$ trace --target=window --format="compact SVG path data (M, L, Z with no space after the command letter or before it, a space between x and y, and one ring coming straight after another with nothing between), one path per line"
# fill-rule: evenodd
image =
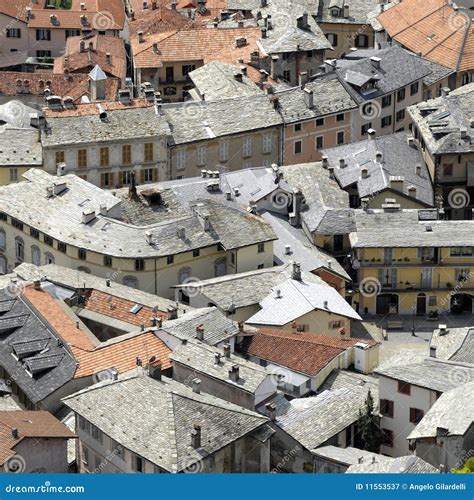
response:
M410 92L411 96L412 96L418 93L419 89L419 82L414 82L416 83L411 84L410 88Z
M382 98L382 108L385 108L390 106L391 104L392 97L391 95L387 95Z
M67 251L67 247L66 243L62 242L58 242L58 250L63 253L66 253Z
M301 154L302 152L302 141L295 141L294 144L294 154Z
M4 250L6 246L6 234L4 230L0 230L0 249Z
M101 443L102 443L103 439L103 434L101 430L97 427L95 425L91 424L91 434L92 438Z
M109 166L109 148L107 147L101 147L100 150L100 166Z
M234 265L235 265L235 253L231 253L230 255L231 259L229 260L231 260L231 264Z
M12 217L11 220L11 222L12 226L21 231L23 231L24 226L22 222L17 219L16 219Z
M394 410L394 402L390 400L385 399L381 399L380 402L380 411L382 415L388 417L393 418Z
M138 288L138 279L132 276L127 276L123 278L123 284L128 287L136 289Z
M135 259L135 270L138 271L143 271L145 266L145 264L144 259Z
M337 34L331 33L329 33L325 35L330 44L334 47L338 45L338 38Z
M402 394L409 395L411 394L411 385L402 381L398 381L398 392Z
M151 168L143 170L143 182L147 183L150 182L154 181L154 177L155 169Z
M18 28L8 28L6 31L6 37L9 38L21 38L21 30Z
M170 265L174 263L174 255L168 255L167 258L167 264Z
M388 447L393 447L393 443L394 439L393 431L386 429L382 429L382 444Z
M473 255L473 247L453 247L451 248L450 249L450 256L463 256L472 257Z
M258 244L258 253L262 253L265 252L265 243L261 242L259 243Z
M40 249L35 245L31 247L31 260L33 264L37 266L41 265L41 256Z
M341 122L344 121L345 117L345 114L343 113L341 113L336 115L336 120L337 122Z
M405 117L405 110L401 110L396 113L396 120L397 122L402 121Z
M188 76L188 74L196 69L196 66L193 64L182 65L182 74L184 77Z
M308 50L307 52L306 50L306 55L308 58L312 58L313 56L313 52L312 50Z
M207 153L207 146L203 145L199 145L197 149L197 164L198 166L202 166L206 165Z
M89 449L82 443L81 442L82 446L82 456L81 454L82 462L86 465L88 465L89 461Z
M444 176L449 177L453 175L453 164L443 164L443 174Z
M55 153L56 165L66 162L65 161L65 152L63 151L58 151Z
M291 71L289 70L284 70L283 73L283 79L288 82L292 81L291 80Z
M263 154L268 154L272 152L272 134L271 134L268 133L263 135L263 146L262 148Z
M252 154L252 138L250 137L246 137L248 138L244 138L243 143L243 156L246 157L250 157Z
M113 260L111 256L105 255L103 258L103 260L104 266L108 267L112 267Z
M320 118L316 119L316 127L320 127L324 126L325 120L324 122L324 118Z
M177 150L176 155L176 168L179 169L183 169L185 168L186 158L186 150Z
M294 126L294 131L297 132L301 131L302 129L302 124L300 123L296 124Z
M78 168L87 168L87 162L88 164L87 157L87 150L85 149L79 149L77 153Z
M170 96L171 95L177 95L177 91L176 87L165 87L164 90L164 95Z
M39 234L40 234L38 230L32 227L30 227L30 235L34 238L39 240Z
M154 144L152 143L145 143L144 146L144 161L147 162L153 162L154 160Z
M142 457L141 457L137 455L133 455L132 465L135 472L140 473L144 472L144 463Z
M65 32L65 37L66 39L70 37L79 36L80 36L81 32L79 29L66 29Z
M410 408L409 413L409 419L411 423L418 424L422 419L424 415L424 411L416 408Z
M363 34L360 34L356 37L355 42L355 46L358 48L367 48L369 43L369 40L367 35Z
M11 168L9 169L10 177L10 182L17 182L18 180L18 169L16 168Z
M200 249L197 249L193 250L193 257L199 257L200 255Z
M404 88L402 89L400 89L397 93L397 102L400 102L404 100L406 92Z
M132 171L128 170L129 171L123 171L119 173L121 185L127 185L131 184L132 175Z
M45 264L54 264L55 262L54 256L51 253L47 252L45 254Z
M323 147L323 136L319 136L315 138L316 145L316 149L322 149Z
M38 59L49 58L51 57L51 51L49 50L37 50L36 52L36 56Z
M228 161L229 159L229 142L222 142L219 147L220 161L223 162Z
M112 184L113 174L108 172L103 172L105 173L101 173L100 178L100 187L108 188L111 187Z
M127 144L126 145L122 145L122 164L125 165L130 165L132 161L131 150L131 145Z
M392 121L392 117L389 115L390 116L383 117L381 121L382 128L385 128L391 125Z
M37 29L36 32L36 40L39 41L50 41L51 39L51 31L48 29Z
M16 257L19 261L23 261L24 259L24 242L22 238L16 236L15 241L15 253Z
M368 130L372 128L372 124L371 123L367 123L361 127L361 134L362 136L367 135L368 131Z
M80 248L79 250L78 248L78 258L81 260L86 260L87 258L87 253L85 249Z
M344 143L344 133L343 131L339 131L337 134L337 145L345 144Z

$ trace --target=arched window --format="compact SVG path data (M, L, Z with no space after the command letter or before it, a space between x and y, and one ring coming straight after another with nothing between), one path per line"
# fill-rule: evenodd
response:
M5 250L6 246L6 234L4 230L0 230L0 250Z
M22 262L23 260L24 262L24 248L25 248L23 239L20 237L16 237L15 240L15 255L17 260Z
M79 266L78 269L78 271L83 272L89 274L91 274L91 270L87 267L83 266Z
M225 257L218 259L214 262L214 275L217 277L226 275L227 264L227 260Z
M181 269L180 269L178 273L178 283L180 284L184 284L188 283L191 276L192 270L190 267L185 267Z
M127 276L123 278L123 284L126 286L137 289L138 287L138 280L136 277L132 276Z
M39 266L41 265L41 253L39 248L35 245L34 244L31 248L31 261L34 265Z
M46 254L45 252L45 264L53 264L55 263L55 259L53 255L51 253L47 252Z

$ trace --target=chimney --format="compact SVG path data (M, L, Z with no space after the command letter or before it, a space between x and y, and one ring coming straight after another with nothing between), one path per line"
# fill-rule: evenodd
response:
M322 167L326 169L327 169L328 165L328 157L326 156L322 156L321 160L322 162Z
M266 39L267 37L267 28L263 27L261 29L261 35L262 39Z
M215 353L214 356L214 363L215 365L219 365L220 363L221 358L221 354L219 353Z
M229 358L230 358L231 350L231 348L230 344L226 343L225 343L223 347L224 357Z
M301 267L299 263L293 262L292 261L292 266L291 277L292 279L297 281L301 281Z
M299 29L306 30L308 29L308 12L304 12L298 19L297 17L297 26Z
M241 65L243 66L240 66L240 72L245 76L247 76L247 67L245 65Z
M39 280L35 280L34 283L34 289L37 290L41 290L41 281Z
M306 106L310 109L312 109L314 106L314 95L312 90L305 88L304 91L304 98Z
M367 132L368 138L370 140L374 140L376 137L376 131L374 129L370 128Z
M201 426L194 424L194 428L192 432L191 433L191 446L196 449L201 447Z
M235 72L234 75L234 79L239 82L242 82L243 80L243 74L240 72Z
M383 153L381 151L377 151L376 153L375 160L378 163L382 163L383 161Z
M342 159L339 159L339 166L340 168L344 168L346 165L345 159L344 158L340 158Z
M81 11L85 11L86 10L85 5L85 4L86 3L82 2L80 4L80 9Z
M429 354L430 357L432 358L436 358L436 356L437 348L435 347L430 347Z
M304 89L306 84L308 81L308 75L307 71L302 71L304 72L300 72L299 77L299 86L302 88L300 89Z
M156 55L157 54L159 53L159 49L158 42L153 42L153 51Z
M111 65L112 65L112 63L111 54L107 52L106 55L106 64Z
M348 17L349 19L349 5L345 4L343 8L343 17L347 19Z
M152 0L152 10L156 10L157 8L157 0Z
M268 418L272 421L274 421L276 417L276 407L274 403L267 403L265 406L267 413Z
M270 75L273 80L277 80L278 78L278 63L279 57L276 55L272 55L271 60Z
M155 358L151 358L149 362L149 376L155 380L160 381L162 380L162 365L159 361L154 364L153 363L152 359L154 359Z
M173 306L169 306L167 309L168 320L170 320L177 319L178 315L178 313L177 308Z
M172 10L176 11L177 7L177 0L173 0L171 6Z
M285 255L291 255L292 251L291 253L291 247L288 243L286 246L285 244Z
M205 340L204 339L204 326L201 324L196 327L196 338L201 341Z
M267 72L263 69L262 69L258 72L260 72L260 82L263 83L267 81L268 79L268 72Z
M153 245L153 235L150 231L146 231L148 232L145 232L146 241L148 245Z
M12 428L11 430L12 438L16 440L19 437L18 430L17 428Z
M445 87L441 88L441 95L442 97L446 97L450 95L451 89L448 87Z
M363 179L367 179L369 176L368 169L366 168L362 168L361 171L361 178Z
M371 63L373 68L376 69L380 69L380 67L381 59L377 57L374 56L370 58Z
M143 31L138 31L137 35L138 39L138 43L143 43L145 41L144 36L144 35Z
M197 394L200 394L201 388L201 381L199 378L195 378L192 382L192 391Z
M239 378L239 366L237 365L233 365L229 370L229 379L234 382L238 382Z
M89 223L96 218L96 214L94 210L86 210L88 211L83 211L82 216L82 223L87 225Z

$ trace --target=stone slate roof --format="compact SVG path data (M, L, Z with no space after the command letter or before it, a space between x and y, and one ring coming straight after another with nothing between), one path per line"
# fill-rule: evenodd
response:
M91 144L112 141L129 141L135 139L155 138L169 135L169 129L164 117L156 114L154 107L144 107L142 108L118 109L107 111L107 118L102 120L99 116L99 108L95 114L79 116L48 117L47 121L48 127L47 133L42 134L42 143L45 148L66 145L79 144Z
M0 151L0 167L21 166L41 167L43 162L42 155L42 149L38 131L33 129L18 129L10 127L0 127L0 136L1 140Z
M471 327L464 327L462 328L450 328L444 332L442 332L438 329L434 330L430 343L430 348L436 348L436 358L464 363L469 363L474 365L474 329Z
M474 152L474 123L472 117L472 111L474 107L474 82L453 91L447 97L440 97L409 107L408 109L416 127L420 130L427 147L432 155L447 154L464 154Z
M334 257L312 244L302 230L291 226L285 218L277 214L265 211L261 214L264 219L271 224L273 229L279 238L273 244L274 261L279 265L289 264L292 260L298 262L303 270L309 273L323 268L328 271L337 275L348 281L351 279L344 269ZM290 245L290 252L287 253L286 245Z
M377 378L371 375L362 374L362 373L339 369L335 369L331 373L320 387L320 390L334 390L344 388L356 390L364 389L367 393L370 390L376 405L378 404L378 387L379 383Z
M189 76L201 96L205 95L205 101L213 101L211 100L258 95L263 93L256 84L239 70L236 66L218 61L213 61L189 73ZM234 76L240 73L242 81L238 81Z
M390 177L403 177L403 194L409 196L409 188L416 188L416 200L431 207L434 201L433 188L428 170L416 146L408 146L407 139L412 135L406 132L401 132L394 134L388 135L323 150L322 154L328 158L328 163L334 170L334 174L342 188L346 188L356 183L360 198L369 197L390 187ZM364 178L360 175L362 168L368 169L368 177ZM382 162L376 161L376 155L380 151L383 155ZM421 175L417 175L416 168L419 164L421 168ZM345 159L345 167L340 167L340 159Z
M313 91L313 108L308 108L304 96L304 90L299 86L280 92L274 94L279 99L280 111L285 120L285 124L294 123L306 120L314 119L335 113L342 113L356 108L357 104L345 87L340 82L335 76L324 80L316 80L305 85L305 88Z
M300 188L304 196L306 208L302 212L301 216L304 224L311 233L331 235L336 234L348 234L354 230L353 212L349 207L349 194L341 189L336 181L330 178L327 170L323 168L320 162L310 163L280 167L283 177L291 188Z
M387 366L377 368L374 373L424 388L440 392L445 392L455 388L474 378L474 365L439 360L435 358L427 358L421 362L415 363Z
M172 146L211 139L253 130L264 129L278 126L282 124L281 116L275 109L268 96L264 95L257 95L211 101L188 102L184 103L163 105L163 112L169 126L171 136L168 143Z
M351 24L368 24L368 18L367 13L376 8L379 4L379 0L319 0L319 6L317 20L320 23ZM331 15L331 8L335 6L338 7L341 14L337 17ZM344 18L342 14L344 5L349 7L348 16Z
M404 49L401 50L405 50L406 54L410 56L414 63L430 72L423 78L423 81L426 86L430 86L435 83L449 76L454 73L453 69L433 61L426 59ZM344 60L357 60L366 59L372 57L382 57L385 49L375 49L359 49L350 52L344 56Z
M259 217L249 213L237 207L230 207L208 200L196 202L185 216L162 220L158 212L154 223L141 227L129 224L120 219L120 200L111 193L100 189L74 175L68 175L58 178L37 169L31 169L24 176L30 181L0 187L0 210L32 225L41 231L60 241L89 250L118 257L146 258L170 255L215 245L220 243L227 249L250 245L260 242L260 236L265 241L275 240L276 236L271 227ZM66 183L67 189L58 195L46 198L46 188L54 183ZM88 224L82 224L82 215L85 210L95 210L96 218ZM206 214L209 218L210 228L205 231L200 221ZM100 206L106 206L108 215L104 216L99 213ZM179 237L177 228L185 228L185 237ZM147 231L152 234L152 245L147 243Z
M197 394L184 385L166 378L158 381L145 376L125 379L110 383L99 384L64 399L65 404L96 426L122 446L169 472L182 472L224 447L264 426L269 419L263 416L207 394ZM202 447L196 449L191 446L191 434L195 425L200 425L202 434Z
M291 277L292 269L292 264L229 275L191 283L182 286L180 287L191 290L197 290L211 302L215 304L222 310L227 310L232 303L236 308L239 308L258 304L261 300L271 292L273 286L277 286ZM304 281L311 281L320 284L325 284L320 278L312 274L303 272L302 274Z
M26 302L20 297L12 295L10 290L0 290L0 306L5 311L0 318L0 364L15 381L18 386L33 404L39 403L59 389L73 378L76 370L76 360L66 345L58 345L58 338L49 327L34 314ZM32 377L27 372L23 363L27 359L46 359L54 360L53 366L49 369ZM19 361L12 356L12 346L22 346L32 353L23 359ZM44 349L49 350L41 354Z
M259 304L261 309L247 320L247 323L254 325L283 326L296 319L315 310L319 310L347 317L352 319L361 320L361 318L356 312L335 289L325 283L321 284L310 283L289 279L273 287L271 293L262 299ZM280 293L278 296L278 289Z
M346 472L347 473L355 473L359 474L364 473L388 473L392 474L397 473L408 473L412 474L427 473L432 474L439 473L439 469L426 462L420 458L413 455L394 458L388 457L384 457L384 460L373 463L371 462L364 462L361 464L355 464L350 466Z
M350 240L353 248L359 248L370 247L374 248L391 247L407 248L426 247L439 247L470 246L474 245L474 221L419 220L421 211L408 209L395 212L385 212L376 208L368 213L362 210L354 210L355 218L356 232L350 234Z
M366 390L351 390L344 388L331 391L325 391L313 397L294 399L288 402L282 394L273 400L276 406L276 417L275 424L297 441L308 450L314 450L355 422L359 416L359 409L362 409L367 395Z
M352 447L341 448L333 445L329 445L320 447L313 451L313 454L318 457L322 457L347 466L357 464L361 458L364 463L375 461L381 462L387 460L392 460L391 458L383 455Z
M182 364L193 370L197 378L199 378L199 373L203 373L207 376L222 381L243 391L254 394L271 373L264 368L255 363L231 354L229 358L223 356L222 350L210 346L197 341L192 341L175 348L170 358L175 362ZM229 370L235 365L239 367L239 380L235 382L229 379ZM216 353L220 355L220 362L216 365L215 358Z
M472 381L442 394L428 411L412 432L408 435L407 439L413 439L436 438L438 428L446 429L449 436L464 436L474 424L474 382Z
M353 61L342 59L336 61L336 68L335 73L338 79L345 87L356 102L361 103L393 92L408 85L424 78L431 73L431 70L421 65L406 51L397 46L393 46L380 51L378 57L381 59L379 68L375 68L370 59L365 59ZM360 87L370 79L374 79L377 81L375 89L369 93L360 91ZM329 77L332 78L332 73L329 73L324 79Z
M215 345L227 341L238 334L239 330L237 323L227 318L220 311L214 307L206 307L190 311L176 319L167 321L163 326L162 330L173 336L183 339L189 339L196 338L196 327L203 325L204 329L204 342L211 345Z

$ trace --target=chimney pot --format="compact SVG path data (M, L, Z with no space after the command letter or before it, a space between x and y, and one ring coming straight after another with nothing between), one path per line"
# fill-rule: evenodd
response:
M201 381L199 378L195 378L192 382L192 391L197 394L200 394L201 388Z
M204 339L204 327L202 324L196 327L196 338L201 341L205 340Z
M231 347L230 344L226 343L223 347L224 357L229 358L230 358L231 351Z
M12 428L11 431L13 440L14 439L18 439L19 435L18 433L18 429L16 428Z

